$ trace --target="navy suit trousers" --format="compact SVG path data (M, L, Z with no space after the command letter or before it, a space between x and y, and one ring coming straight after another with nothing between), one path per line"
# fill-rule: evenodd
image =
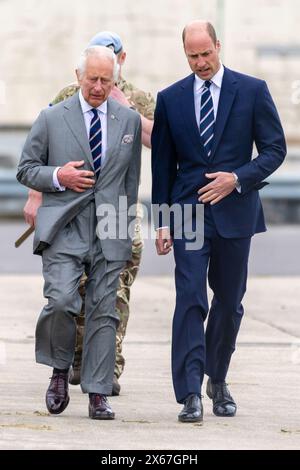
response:
M201 394L201 386L205 372L215 382L225 380L232 353L235 349L235 344L243 313L242 299L246 290L248 260L250 247L251 237L243 238L223 238L216 231L210 208L205 207L205 234L204 243L201 249L188 251L185 247L186 239L174 239L174 244L176 295L176 306L173 320L172 341L172 374L175 393L177 402L181 404L190 393ZM207 294L207 277L209 285L213 292L213 298L209 309ZM207 317L206 332L203 325Z

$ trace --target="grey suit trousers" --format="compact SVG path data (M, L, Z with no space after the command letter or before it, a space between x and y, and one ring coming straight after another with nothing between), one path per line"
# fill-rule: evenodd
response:
M36 361L60 369L66 369L70 367L73 360L76 336L76 328L75 317L80 314L82 300L78 292L79 282L84 271L88 276L86 287L86 313L82 368L81 373L81 388L84 393L99 393L107 395L111 395L115 360L115 336L119 318L115 308L117 290L119 275L124 266L125 261L108 261L104 258L101 247L101 242L96 234L96 226L97 222L94 201L88 204L80 213L57 234L51 246L43 251L44 296L48 299L48 303L43 309L38 320L36 330Z

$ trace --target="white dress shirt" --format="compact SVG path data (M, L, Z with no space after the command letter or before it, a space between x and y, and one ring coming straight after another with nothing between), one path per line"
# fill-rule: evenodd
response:
M224 67L222 63L218 71L210 80L212 83L210 87L213 102L214 112L214 119L216 120L218 109L220 95L223 78L224 72ZM204 86L205 80L203 80L195 74L194 89L194 99L196 119L198 128L200 127L200 114L202 89ZM241 187L238 181L237 174L233 173L237 184L236 188L239 193L241 192Z
M107 142L107 101L104 101L100 106L96 108L98 112L100 119L101 123L102 141L102 145L101 164L102 166L106 156ZM79 94L79 99L84 119L87 135L88 141L89 139L90 128L92 117L93 119L93 114L91 110L93 108L84 98L80 89ZM66 188L59 183L57 176L58 170L62 167L57 167L53 173L53 185L57 191L64 191Z
M210 87L213 103L214 109L214 117L216 121L216 119L222 83L224 72L224 67L221 63L221 66L217 73L210 79L212 83ZM205 80L200 79L195 73L194 90L194 98L196 119L198 128L200 124L200 110L202 89L204 86Z

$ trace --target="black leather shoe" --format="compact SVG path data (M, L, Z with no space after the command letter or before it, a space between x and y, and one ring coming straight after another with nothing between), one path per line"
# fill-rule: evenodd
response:
M89 417L92 419L107 420L111 420L115 418L115 414L112 410L105 395L97 394L91 394L89 398Z
M178 420L181 422L199 422L203 421L203 408L202 404L201 399L198 395L194 394L192 394L188 396L184 402L184 406L182 410L178 416Z
M81 380L81 369L75 369L74 366L71 366L69 376L69 383L73 385L79 385Z
M235 402L231 396L226 383L222 382L214 384L212 383L210 377L207 382L207 387L206 392L208 396L213 402L213 412L216 416L225 417L232 417L236 414L237 406Z
M46 393L46 405L49 413L54 414L59 414L63 412L68 405L70 399L68 391L68 372L60 372L58 373L53 373L50 383Z
M121 387L116 376L114 374L113 381L112 392L112 396L119 396Z
M69 383L73 385L77 385L80 384L81 378L81 368L82 356L82 352L81 350L79 351L75 351L74 359L73 362L72 366L70 370L69 379Z

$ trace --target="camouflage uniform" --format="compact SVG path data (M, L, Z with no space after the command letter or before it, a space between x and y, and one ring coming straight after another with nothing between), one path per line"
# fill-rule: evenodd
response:
M141 220L143 215L141 206L138 203L134 238L132 244L132 258L127 263L124 269L120 274L119 285L117 292L116 308L120 317L120 322L117 330L116 339L116 356L115 369L114 374L118 379L122 373L125 365L125 360L122 354L122 344L126 331L129 315L130 288L136 277L140 265L143 246L143 241L141 231ZM117 86L124 94L132 106L142 115L146 118L153 120L154 116L155 101L151 94L140 90L125 80L121 77L118 82ZM74 369L76 366L76 362L81 360L84 325L84 309L85 287L86 275L83 275L80 284L79 291L83 299L82 308L80 314L77 318L77 337L75 350ZM68 98L78 91L79 87L77 84L71 84L63 89L56 97L51 104L55 104Z

